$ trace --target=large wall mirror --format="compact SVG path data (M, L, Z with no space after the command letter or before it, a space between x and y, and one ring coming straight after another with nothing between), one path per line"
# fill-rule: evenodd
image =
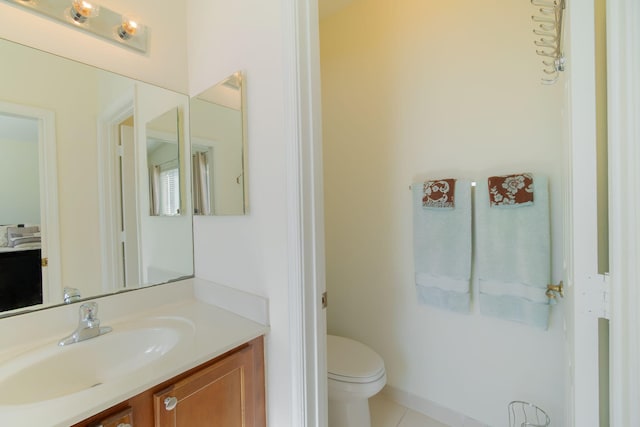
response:
M192 208L190 193L183 190L190 187L189 161L182 155L190 149L180 120L190 106L187 96L4 40L0 42L0 144L0 317L63 303L66 294L67 302L82 299L193 276ZM157 161L177 178L177 190L169 195L167 215L154 215L150 207L152 181L148 166ZM155 154L148 151L149 145L155 145ZM165 114L170 127L164 126Z
M243 215L247 213L246 162L246 130L245 79L243 73L238 71L217 84L190 99L190 122L192 150L193 194L194 214L199 215Z

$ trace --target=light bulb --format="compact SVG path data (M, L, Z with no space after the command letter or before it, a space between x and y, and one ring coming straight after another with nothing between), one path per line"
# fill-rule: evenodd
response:
M130 16L123 16L122 24L118 27L117 32L118 36L123 40L127 40L134 36L138 30L139 26L137 19Z
M81 24L87 21L88 18L97 16L99 12L99 6L85 0L74 0L71 7L70 12L71 18L76 22Z

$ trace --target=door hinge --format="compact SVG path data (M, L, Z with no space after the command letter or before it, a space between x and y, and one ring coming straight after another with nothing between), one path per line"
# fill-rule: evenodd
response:
M48 265L48 258L46 257L41 259L41 266L43 267L47 267Z
M118 145L117 148L117 153L116 151L117 156L122 157L124 156L124 147L122 145Z
M610 293L611 291L609 273L606 273L602 275L599 274L594 277L589 277L587 288L581 292L585 300L585 305L587 313L596 317L610 319L611 308Z
M328 302L327 296L327 292L325 291L322 295L321 300L322 304L322 308L325 309L327 308Z

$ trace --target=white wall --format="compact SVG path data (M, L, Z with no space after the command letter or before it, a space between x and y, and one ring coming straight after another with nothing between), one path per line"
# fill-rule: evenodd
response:
M245 216L211 217L194 217L194 235L196 276L264 296L269 297L271 330L267 338L267 385L269 426L291 426L291 384L287 260L287 206L285 172L286 153L283 104L283 35L281 1L247 0L228 1L190 0L189 5L189 68L190 94L197 94L236 71L244 70L246 74L248 137L248 168L249 214Z
M465 0L435 1L356 0L346 9L321 21L321 42L327 267L327 286L329 295L328 332L357 338L377 350L386 361L388 385L494 426L507 425L507 405L510 400L528 400L547 410L554 424L563 422L565 402L563 303L553 308L549 330L544 332L522 325L480 315L476 305L470 315L461 315L418 304L413 279L411 196L408 186L415 180L456 176L482 180L491 175L529 171L549 175L551 196L553 281L559 281L562 273L562 177L561 117L563 109L562 85L541 86L541 63L534 51L531 16L535 12L530 3Z

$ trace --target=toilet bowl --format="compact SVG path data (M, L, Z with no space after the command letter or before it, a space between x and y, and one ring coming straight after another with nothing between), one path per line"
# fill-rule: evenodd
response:
M328 396L329 402L329 427L371 427L368 399L380 391L386 383L386 373L383 360L374 350L359 342L348 338L331 335L327 335Z

